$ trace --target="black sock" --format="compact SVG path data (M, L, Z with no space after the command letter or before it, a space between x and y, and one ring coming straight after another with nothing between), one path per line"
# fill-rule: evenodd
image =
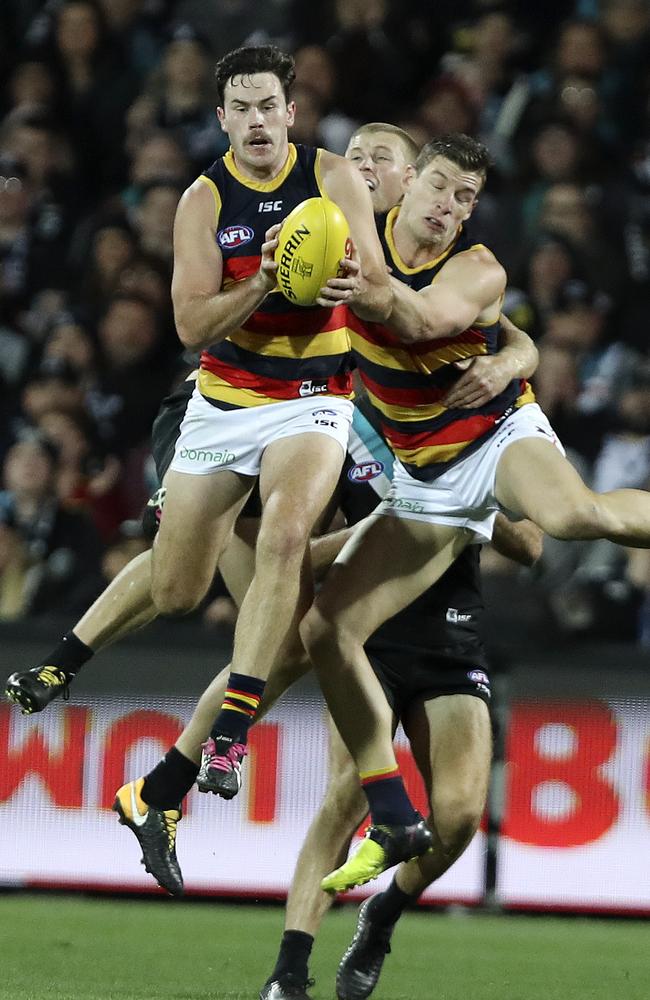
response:
M308 977L308 964L314 940L313 936L298 930L286 930L283 935L279 952L275 967L271 977L272 981L284 975L291 974L301 981L306 981Z
M85 663L93 657L94 651L80 640L73 631L69 631L63 636L61 641L48 657L44 658L41 665L58 667L70 678L74 677Z
M265 681L253 676L230 673L223 703L220 711L212 728L211 735L215 742L219 742L218 737L225 737L231 742L246 744L249 728L253 724L265 686Z
M181 753L174 745L150 773L145 776L144 782L141 792L141 797L145 803L155 808L163 810L177 808L194 783L200 767Z
M386 890L371 898L367 910L373 921L383 926L393 925L399 918L406 907L416 900L418 895L412 896L406 893L397 886L395 876Z

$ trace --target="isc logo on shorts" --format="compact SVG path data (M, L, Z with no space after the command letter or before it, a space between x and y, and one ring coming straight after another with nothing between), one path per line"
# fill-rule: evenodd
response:
M347 474L348 478L351 482L358 483L368 482L382 474L384 470L384 464L379 461L370 461L372 462L358 463L351 467Z
M243 225L237 226L229 226L221 230L217 234L217 241L220 247L227 249L233 249L243 245L251 241L254 237L254 231L250 227Z

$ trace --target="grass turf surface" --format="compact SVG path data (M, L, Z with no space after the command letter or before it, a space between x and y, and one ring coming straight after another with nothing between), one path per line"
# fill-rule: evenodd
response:
M12 1000L255 1000L273 965L282 929L283 911L279 906L186 903L10 893L0 896L0 998ZM405 915L395 935L393 950L372 1000L599 1000L647 1000L650 996L650 953L648 949L648 924L638 921L472 915L444 915L423 911ZM355 927L356 907L346 905L328 915L312 956L313 1000L333 1000L336 965Z

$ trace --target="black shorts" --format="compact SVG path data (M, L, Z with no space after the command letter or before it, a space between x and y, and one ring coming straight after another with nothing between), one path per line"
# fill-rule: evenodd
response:
M159 482L162 483L174 455L175 447L180 431L180 426L184 417L187 406L196 384L194 378L183 382L169 395L162 402L152 427L151 450L154 461Z
M457 649L442 648L438 651L409 650L407 646L369 646L366 651L373 669L382 686L391 707L398 718L402 718L412 702L416 700L425 700L445 695L464 694L480 698L489 706L491 698L490 680L482 647L478 644L465 644Z
M176 442L180 432L180 428L188 403L196 384L194 379L185 380L163 400L152 427L151 450L159 482L162 482L174 456ZM142 521L144 536L152 541L158 529L164 503L164 490L161 486L150 498L145 508ZM256 518L261 517L261 503L257 484L246 502L241 516Z

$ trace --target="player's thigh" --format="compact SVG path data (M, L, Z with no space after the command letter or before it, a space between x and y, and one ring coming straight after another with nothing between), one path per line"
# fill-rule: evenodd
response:
M320 433L305 433L279 439L268 445L262 457L259 485L263 509L261 535L266 535L269 530L284 530L295 536L308 537L314 524L328 504L336 487L345 456L344 450L336 439Z
M543 439L530 437L517 440L508 446L499 459L495 480L495 495L500 504L517 515L528 518L550 533L555 534L566 520L579 513L592 503L595 495L588 488L572 465L551 442Z
M468 544L470 533L463 529L420 521L378 515L368 519L346 544L329 571L314 605L315 612L325 621L334 622L345 633L363 643L385 621L408 605L440 577Z
M164 511L154 549L154 584L167 576L189 582L209 575L209 583L216 568L217 559L226 542L238 515L253 485L254 480L233 472L223 471L203 476L168 470L164 482L166 495Z
M483 811L488 787L492 754L492 733L488 707L482 699L472 695L454 694L414 702L403 721L416 763L425 783L434 818L443 817L459 823L478 821Z

